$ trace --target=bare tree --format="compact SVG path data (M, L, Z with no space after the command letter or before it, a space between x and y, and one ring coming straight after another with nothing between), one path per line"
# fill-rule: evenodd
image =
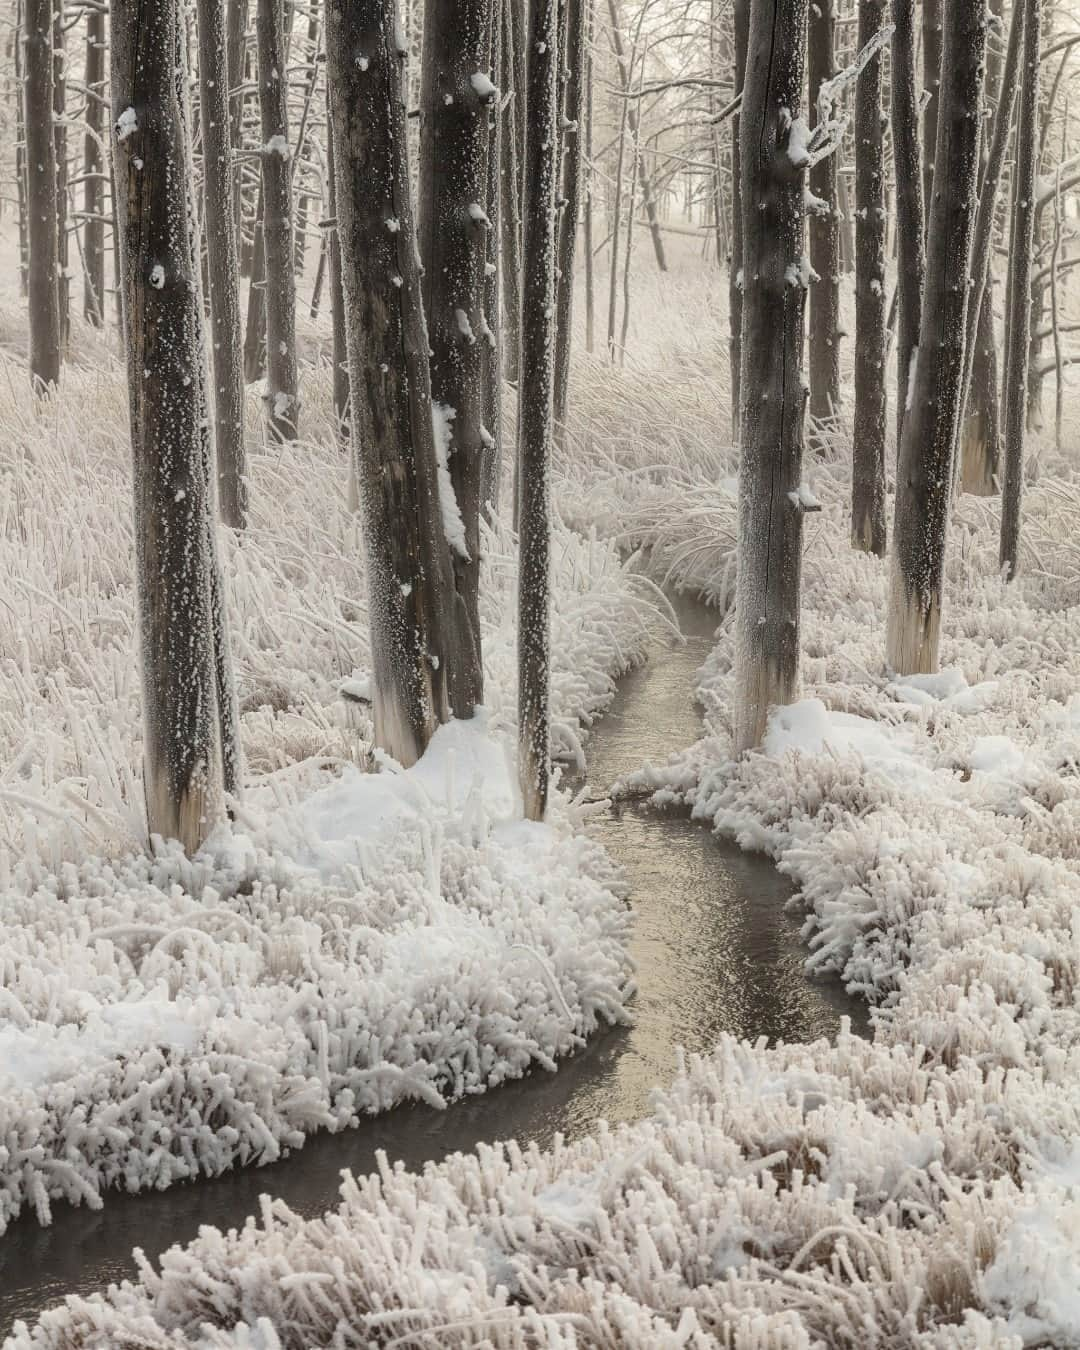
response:
M229 116L230 144L234 151L239 151L243 144L244 81L245 75L246 35L248 11L248 0L227 0L226 56L229 92ZM242 243L242 180L240 172L233 172L233 185L234 235L238 252Z
M566 422L572 340L574 269L583 167L582 141L586 46L586 0L566 0L566 37L563 65L565 72L565 89L563 115L566 139L562 179L562 207L558 220L558 238L554 414L556 434L561 434Z
M641 149L640 116L631 86L631 62L626 53L621 27L618 0L608 0L610 26L609 34L616 61L616 68L622 93L627 102L627 119L631 141L635 148L636 160L635 168L641 187L642 199L658 269L662 272L667 271L667 264L652 178L644 153Z
M363 514L375 689L376 743L406 766L422 755L436 726L449 715L447 621L454 597L446 532L456 524L450 491L441 499L432 414L427 332L423 314L416 234L410 195L401 66L405 53L396 21L395 0L328 0L326 16L328 79L334 148L337 216L347 321L352 427Z
M53 96L53 12L51 0L26 0L25 23L26 30L25 119L29 230L28 286L30 330L30 374L35 387L44 389L59 382L61 341L58 270L57 209L57 180L52 118Z
M518 513L520 540L518 595L518 674L519 778L526 819L541 820L546 812L550 775L550 462L553 427L554 350L552 324L555 295L558 114L558 25L556 0L529 0L527 87L528 116L525 161L521 358L518 424Z
M804 315L808 274L800 264L804 249L806 171L809 165L804 124L799 117L807 30L807 0L752 0L741 121L741 161L743 222L742 420L739 498L739 560L736 603L736 688L734 704L735 749L740 752L760 744L770 707L796 698L799 666L799 603L804 509L810 500L802 484L803 433L806 395L802 377Z
M948 0L945 9L933 200L929 217L926 283L919 342L898 458L893 560L887 631L887 658L890 668L900 674L936 671L938 663L946 534L952 491L952 473L961 413L969 274L978 180L986 25L982 7L963 0Z
M219 0L197 0L201 123L203 154L203 219L207 258L211 328L211 373L214 391L214 421L218 496L222 520L232 527L243 528L246 522L247 498L245 467L242 350L232 173L224 8Z
M212 515L211 439L206 411L202 310L190 195L192 176L177 0L113 0L111 66L119 233L134 474L136 577L143 686L145 789L150 832L180 841L189 852L198 848L223 815L227 762L235 757L234 703L223 624Z
M67 75L66 30L64 0L54 0L53 9L52 42L53 73L52 94L53 108L52 123L56 176L57 246L58 254L57 277L61 349L66 354L70 341L70 279L69 270L70 254L68 232L68 171L67 154L68 142L66 96Z
M893 24L891 82L891 119L895 173L898 319L897 324L897 443L900 444L909 391L911 365L918 345L921 323L923 282L925 273L924 220L918 132L918 102L915 72L915 0L892 0Z
M1004 476L1000 548L1000 562L1010 580L1018 572L1026 419L1026 398L1032 304L1032 270L1036 206L1036 180L1039 140L1040 49L1042 21L1042 0L1016 0L1024 5L1024 35L1013 193L1013 209L1007 288L1004 405Z
M922 169L924 208L928 222L934 184L934 170L936 150L942 53L942 5L945 0L922 0L923 101L923 146Z
M809 296L809 352L810 414L816 421L827 422L837 415L840 399L839 343L840 339L840 241L836 157L830 154L821 158L809 171L809 188L815 204L809 219L810 263L815 275ZM821 86L835 76L835 0L817 0L810 10L808 55L810 104L816 112Z
M261 150L263 219L262 224L265 276L264 302L266 318L267 413L270 430L280 441L296 438L300 410L295 338L295 278L293 266L293 240L290 148L288 134L286 59L281 0L257 0L257 25L259 84L262 142Z
M434 0L426 6L421 74L421 113L418 232L423 273L422 289L431 353L430 379L450 480L463 529L461 538L453 537L451 559L456 597L455 625L459 635L448 676L451 705L456 716L469 717L484 697L479 615L480 526L481 489L486 432L483 423L483 350L488 333L483 296L490 219L486 210L489 109L499 93L491 78L489 0Z
M856 221L856 309L855 384L852 497L852 545L883 558L886 550L886 488L885 455L887 399L886 386L886 218L882 99L882 57L879 52L863 71L855 91ZM884 23L888 0L858 0L859 46L862 50L879 35Z
M84 77L86 104L83 167L83 257L84 279L83 313L87 323L100 328L104 322L105 268L104 237L104 184L107 180L102 138L105 124L106 13L103 9L92 7L87 11Z
M740 433L741 407L742 318L744 265L743 248L743 213L740 146L741 136L741 120L737 111L732 118L731 168L732 172L732 209L731 254L729 269L729 343L731 378L731 418L733 442L737 442ZM733 84L736 99L743 95L749 28L750 0L733 0L734 65Z

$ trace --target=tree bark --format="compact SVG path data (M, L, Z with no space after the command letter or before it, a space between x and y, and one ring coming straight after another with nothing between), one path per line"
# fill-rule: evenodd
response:
M437 448L447 456L450 484L463 527L462 538L452 535L451 562L456 596L455 633L447 684L455 717L471 717L484 695L479 613L480 513L484 450L483 405L483 347L487 340L483 290L490 221L486 210L489 109L499 95L490 76L489 0L429 0L425 12L420 104L421 108L418 231L423 272L422 290L429 335L431 392L441 428Z
M404 765L412 764L423 753L437 725L449 715L446 623L454 601L435 449L426 327L423 314L415 226L411 207L401 64L405 54L398 44L394 0L328 0L326 18L328 73L334 145L337 216L347 321L353 445L361 491L375 687L375 742Z
M885 454L887 401L886 384L886 241L885 175L882 104L882 57L879 52L863 72L856 86L854 131L856 166L856 327L852 510L852 545L883 558L886 551L886 487ZM860 51L882 31L888 0L859 0L859 46Z
M566 77L563 115L567 144L563 166L562 192L563 206L558 223L557 296L555 330L555 373L554 418L556 435L563 435L567 414L572 341L574 269L582 178L582 122L585 50L585 0L567 0L566 21L566 48L563 60Z
M53 51L53 100L52 117L57 184L56 191L57 231L57 277L61 352L66 355L70 342L70 278L69 271L70 253L68 233L68 168L67 159L68 137L66 122L66 52L64 0L54 0L52 37Z
M286 56L280 0L257 0L257 37L262 145L261 149L263 218L262 223L265 275L267 406L268 426L274 438L283 441L296 439L300 410L295 339L295 278L293 260L291 169L288 135Z
M924 209L928 225L933 191L941 76L942 46L942 4L948 0L923 0L922 30L923 78L925 105L923 112L923 156L922 169Z
M519 57L521 46L516 25L520 17L517 0L493 0L502 6L503 21L501 42L502 64L506 80L512 81L511 120L501 141L501 200L500 205L502 274L501 278L504 333L503 349L505 374L508 381L516 386L519 376L521 297L521 165L519 154L523 136L525 96L524 72Z
M340 242L340 232L337 214L337 199L334 138L332 134L327 135L327 169L330 218L328 248L328 263L331 306L333 376L333 401L339 438L343 446L348 447L351 421L347 343ZM327 93L327 110L328 128L332 128L333 123L328 88ZM355 487L355 466L350 471L350 484ZM354 510L359 504L357 499L351 503Z
M554 376L552 319L555 293L558 114L558 37L556 0L531 0L529 7L527 86L528 119L525 169L521 361L518 430L519 459L518 492L520 555L518 590L518 669L519 779L526 819L541 820L545 816L550 780L550 462L553 427L553 392Z
M915 72L915 0L893 0L893 25L891 81L892 134L896 185L896 224L898 317L897 322L897 445L899 451L909 392L911 364L917 350L921 325L923 283L925 275L924 218L918 131L918 102Z
M901 675L932 672L938 669L944 563L953 467L960 423L971 252L977 197L986 25L982 7L963 0L948 0L945 13L934 192L929 219L926 282L919 346L898 460L893 562L887 632L887 660L891 669Z
M839 348L840 336L840 246L836 154L824 157L809 170L809 191L822 205L811 212L809 221L810 263L815 276L809 292L809 345L810 415L818 422L829 423L837 416L840 400ZM824 83L835 75L835 0L817 0L810 10L808 55L810 103L816 120L819 90Z
M105 104L106 16L102 9L89 9L87 15L84 79L86 90L86 114L87 132L84 139L83 230L83 255L84 277L83 316L94 327L102 328L104 321L105 268L104 235L104 186L106 170L102 153L102 138L105 122Z
M234 223L224 12L220 0L197 0L200 96L202 118L204 235L206 243L211 329L211 374L214 391L214 420L218 500L222 520L231 527L242 528L246 525L247 493L244 436L244 397L237 253Z
M257 193L253 230L253 242L249 272L250 276L244 340L244 373L247 384L263 378L266 372L266 283L263 221L264 207L263 189L260 176L260 182Z
M245 78L246 35L248 12L248 0L228 0L227 15L226 51L229 89L229 138L232 152L240 151L243 144L243 118L245 97L241 87ZM234 222L234 235L239 256L243 243L242 188L240 171L231 166Z
M26 0L25 26L26 30L25 118L29 230L28 286L30 331L30 375L35 388L43 390L59 382L61 340L58 273L57 202L57 177L52 113L53 103L53 16L51 0Z
M489 61L493 80L501 92L489 107L486 186L490 226L487 232L484 274L483 301L486 329L483 347L483 432L484 448L481 481L481 506L490 520L497 514L502 465L502 367L500 262L502 142L504 135L504 123L500 100L504 76L502 52L503 4L497 0L491 6Z
M1013 219L1009 254L1007 321L1005 340L1004 434L1004 478L999 562L1011 580L1018 571L1026 421L1026 395L1031 333L1032 295L1031 279L1034 245L1036 183L1039 137L1040 48L1042 24L1042 0L1016 0L1024 5L1024 42L1016 146Z
M804 253L806 155L792 146L791 131L802 97L807 29L807 0L752 0L741 122L741 161L744 247L742 397L734 719L735 753L760 745L771 707L790 703L797 695L799 667L799 616L804 494L802 487L803 432L806 396L802 375L806 291L802 279L792 276L792 262Z
M744 252L743 239L743 214L740 143L741 139L741 119L737 112L732 118L732 210L731 259L729 269L729 345L731 380L731 407L732 441L737 444L741 426L741 383ZM734 41L734 92L736 97L743 94L749 31L750 0L734 0L733 9Z
M178 840L191 854L224 816L225 767L231 699L227 649L214 643L221 608L212 511L210 428L206 413L202 310L190 195L192 174L183 76L179 61L181 31L176 0L113 0L111 74L119 230L134 474L136 578L142 670L146 804L150 833Z

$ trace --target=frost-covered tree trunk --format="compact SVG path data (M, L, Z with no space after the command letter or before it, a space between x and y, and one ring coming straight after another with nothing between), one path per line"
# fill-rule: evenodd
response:
M563 113L566 141L562 180L563 206L558 219L557 296L555 330L556 341L554 411L556 433L561 435L566 423L572 343L574 271L582 177L582 118L585 65L586 0L566 0L566 38L563 66L566 73Z
M66 102L67 69L64 0L54 0L53 15L53 82L52 86L54 151L57 181L56 192L58 264L57 275L61 351L66 354L70 343L70 253L68 231L68 167L67 160L68 140Z
M197 0L201 121L203 152L203 222L206 244L211 328L211 376L214 393L214 421L218 498L222 520L231 527L243 528L246 522L247 496L245 465L243 402L244 398L237 254L234 225L224 10L220 0Z
M736 443L740 434L741 410L742 317L744 260L743 253L743 215L740 144L741 137L739 113L732 117L731 165L732 169L732 210L731 255L729 270L729 344L731 380L731 407L732 441ZM734 67L733 86L736 98L743 93L749 30L750 0L733 0Z
M184 99L185 81L178 62L181 38L177 0L115 0L112 6L111 73L117 202L134 476L136 578L143 691L145 785L150 833L179 840L189 852L195 851L222 817L227 733L232 711L227 649L215 650L215 629L224 637L214 543L210 429L206 413L202 307L190 199L192 173Z
M362 502L375 687L375 742L406 766L421 756L438 724L449 716L446 625L455 601L445 530L452 504L441 499L432 414L427 332L423 314L415 225L411 206L401 66L406 55L392 0L328 0L326 16L327 53L335 163L336 201L347 323L353 444Z
M83 314L86 321L96 328L104 324L105 266L104 237L104 186L106 170L102 152L102 138L105 122L106 15L103 9L92 8L87 12L84 74L87 130L84 140L83 167L83 257L84 279Z
M1026 399L1032 306L1031 274L1033 262L1039 132L1040 51L1042 20L1042 0L1015 0L1024 4L1024 33L1013 191L1013 213L1007 286L1004 388L1004 477L999 561L1010 579L1016 576L1018 567L1026 421Z
M502 464L502 371L500 237L502 228L500 179L502 170L503 113L497 97L489 107L489 132L487 152L487 196L490 227L487 233L483 303L489 335L483 346L483 424L486 430L481 482L481 506L490 518L497 512ZM501 88L503 76L502 47L503 7L501 0L492 2L489 39L490 65L494 83Z
M810 502L801 482L806 393L802 375L807 266L804 250L807 132L800 114L807 30L807 0L752 0L741 121L741 164L743 215L743 319L741 456L740 460L734 730L736 753L760 744L771 706L787 704L797 696L799 664L799 617L803 513Z
M977 198L986 26L982 5L971 6L968 0L948 0L945 7L934 192L929 217L925 291L918 349L898 458L893 560L887 630L887 662L899 674L934 672L938 666L944 563L953 467L961 413L969 271Z
M295 336L295 277L293 267L293 238L290 148L288 134L286 59L281 0L257 0L257 38L262 145L261 150L263 215L262 224L265 277L267 412L270 431L279 441L296 438L300 411Z
M51 0L26 0L25 23L25 120L29 230L28 288L30 329L30 376L36 388L42 390L59 381L61 340L58 271L57 206L57 180L52 118L53 94L53 16Z
M885 173L882 104L882 55L877 54L862 73L855 90L856 298L855 390L852 496L852 543L856 547L884 558L886 550L886 483L885 460L887 398L886 385L886 238ZM888 0L858 0L859 46L860 51L882 31Z
M13 68L15 88L16 116L16 131L15 164L17 197L20 292L25 298L28 294L29 247L25 113L25 99L23 51L25 39L25 25L23 0L16 0L15 27L13 38Z
M439 484L452 528L447 530L456 597L454 624L456 639L450 658L448 685L454 715L469 718L484 696L479 613L480 526L481 489L486 431L483 425L483 348L490 338L484 310L484 277L490 222L486 208L489 111L499 94L491 77L489 0L430 0L425 9L423 58L421 67L418 236L423 267L422 289L431 351L430 380L436 423L436 452L450 474Z
M331 308L334 411L339 437L343 445L348 445L350 428L349 374L339 228L337 221L337 194L333 135L328 133L326 146L330 226L327 252ZM328 89L327 106L328 128L332 126ZM355 469L350 469L350 491L355 485ZM356 509L359 501L352 501L352 508Z
M922 308L922 294L925 271L924 220L919 141L919 101L916 85L915 36L915 0L893 0L892 8L894 31L892 40L891 91L891 116L896 195L897 304L897 445L901 442L909 391L911 365L918 346Z
M501 167L500 235L502 268L501 281L502 296L504 373L511 383L517 384L520 349L521 284L521 165L519 154L521 149L525 99L524 70L519 56L523 51L519 39L521 35L517 25L520 19L518 0L494 0L502 9L501 56L505 82L510 83L510 119L500 143Z
M554 368L553 309L555 296L558 115L558 33L556 0L529 0L527 82L528 117L525 164L521 355L518 424L518 512L520 547L518 610L519 779L526 819L541 820L546 812L550 774L550 460L552 443Z
M809 171L809 188L815 202L809 219L810 263L815 276L809 294L809 344L810 416L824 422L836 416L840 400L839 353L840 333L840 241L836 155L830 154L821 158ZM820 86L835 76L835 0L818 0L810 7L808 56L810 105L816 119Z
M245 98L242 87L245 75L246 35L248 8L248 0L227 0L227 14L226 53L229 89L229 123L230 145L234 152L239 151L243 144L243 115ZM243 241L242 230L243 225L242 206L243 195L241 173L234 169L232 179L234 235L239 256Z
M923 141L922 172L924 209L928 225L934 184L934 168L936 152L942 53L942 5L946 0L922 0L923 101Z
M261 180L257 190L249 271L250 279L245 326L244 349L244 374L247 383L253 383L263 377L266 371L266 287L263 215L264 194Z

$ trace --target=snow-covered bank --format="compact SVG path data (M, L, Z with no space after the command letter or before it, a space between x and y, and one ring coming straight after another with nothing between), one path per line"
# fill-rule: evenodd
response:
M0 664L0 1231L28 1205L46 1222L53 1199L99 1204L106 1188L142 1189L277 1156L317 1128L335 1129L408 1098L442 1103L555 1061L604 1021L620 1020L630 987L620 881L603 851L582 836L580 812L561 801L544 827L521 825L506 744L513 719L515 544L501 527L487 538L483 606L488 708L474 724L444 728L426 759L408 773L370 775L370 724L362 701L369 667L361 540L344 502L344 464L329 428L326 372L309 382L309 426L325 438L252 453L252 528L222 545L248 776L235 824L193 861L166 850L147 857L139 780L140 728L132 610L129 471L122 374L103 351L97 361L70 368L59 398L36 409L19 369L0 382L0 413L12 439L0 476L0 574L6 578ZM654 588L624 565L615 548L559 528L554 542L553 729L557 750L576 759L589 724L665 622Z

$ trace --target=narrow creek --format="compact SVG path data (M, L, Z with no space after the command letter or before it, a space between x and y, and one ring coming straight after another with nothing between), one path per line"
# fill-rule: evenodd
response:
M602 1117L615 1124L647 1114L651 1088L669 1083L676 1072L676 1047L708 1052L722 1033L800 1041L835 1035L844 1014L859 1032L867 1028L866 1008L834 982L807 979L797 921L784 911L791 889L766 859L740 852L685 816L628 805L597 818L591 827L627 872L636 919L632 951L639 970L634 1026L601 1033L554 1075L542 1071L441 1112L420 1106L399 1108L340 1136L319 1135L282 1162L144 1195L109 1194L101 1211L58 1206L48 1229L26 1214L0 1239L0 1338L18 1317L30 1321L69 1293L87 1294L135 1274L131 1251L138 1245L153 1260L167 1247L196 1237L199 1226L240 1227L266 1191L307 1217L336 1205L341 1169L369 1172L378 1149L414 1168L479 1143L514 1137L548 1146L556 1132L578 1137ZM648 664L624 677L612 706L590 740L588 780L595 794L646 760L663 761L671 749L692 743L701 725L693 702L694 676L708 651L717 615L696 601L680 598L674 602L686 644L657 648Z

